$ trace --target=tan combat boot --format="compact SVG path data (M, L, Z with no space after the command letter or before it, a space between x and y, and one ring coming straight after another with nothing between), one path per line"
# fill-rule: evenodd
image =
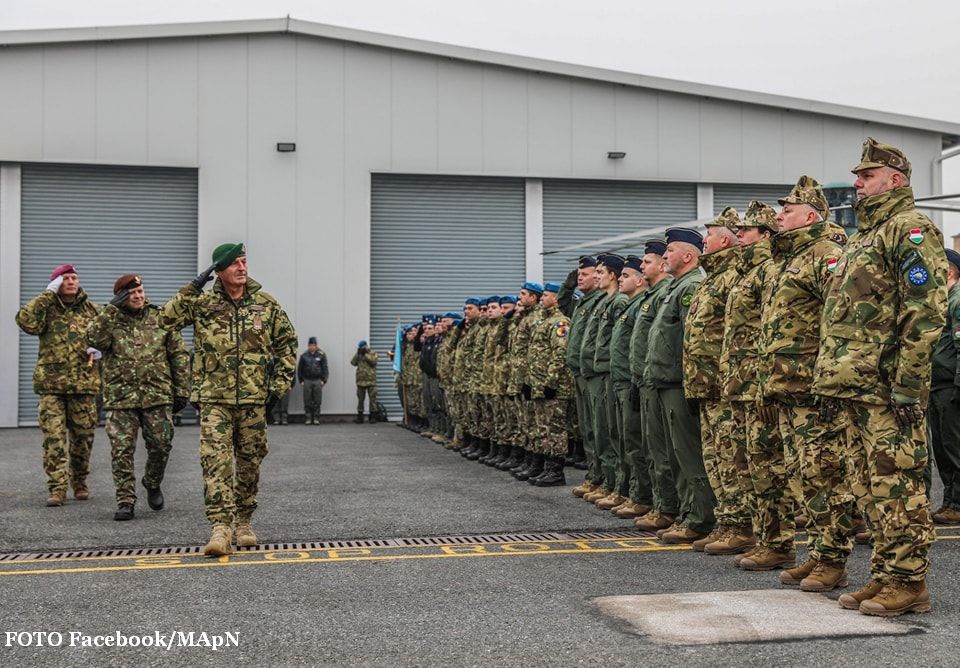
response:
M725 555L741 553L756 546L756 539L750 527L733 526L726 534L716 541L706 544L704 552L711 555Z
M676 521L674 521L667 527L656 531L657 538L661 538L668 532L676 530L678 531L683 529L684 527Z
M627 500L616 492L613 492L607 496L596 501L595 505L599 508L605 510L610 510L620 505Z
M618 509L613 509L615 516L622 519L634 519L644 515L651 510L651 506L636 503L634 502L629 502L623 505Z
M844 563L820 561L807 577L803 578L800 583L800 590L810 592L827 592L839 587L844 587L848 585L847 571Z
M257 539L255 534L252 529L251 523L248 519L247 521L237 521L236 526L236 542L238 547L252 547L256 545Z
M698 540L694 541L691 545L694 550L699 552L703 552L706 545L724 538L729 531L731 527L724 525L717 525L707 536Z
M62 490L58 491L53 491L49 493L48 498L46 502L46 507L56 507L63 506L65 502L66 496L66 492Z
M90 496L89 490L84 481L77 481L72 483L74 498L81 501L88 500Z
M782 572L780 578L781 583L787 585L799 586L802 580L808 576L813 570L817 563L816 559L808 558L805 562L800 565L793 568L787 569Z
M601 486L597 486L592 492L586 494L582 497L586 502L594 503L599 500L608 496L612 493L606 489Z
M761 546L748 553L743 554L741 559L736 563L740 568L747 571L767 571L779 568L791 568L796 566L796 553L791 551L782 551L774 550L768 547Z
M682 526L672 531L665 532L660 538L664 543L673 544L690 544L708 534L696 531L686 526Z
M734 562L735 566L740 567L740 564L743 559L751 556L767 548L765 548L759 544L743 552L739 553L734 556Z
M861 603L876 596L883 588L883 583L878 580L872 579L869 583L856 592L843 594L839 597L838 602L841 607L848 610L859 610Z
M445 437L439 434L436 434L430 439L436 443L441 444L445 444L447 441Z
M671 515L663 514L655 510L651 511L635 520L634 523L637 528L647 531L657 531L668 528L673 524L675 517Z
M203 554L207 556L219 556L228 555L233 552L231 543L232 537L232 532L230 526L225 524L215 524L212 528L212 532L210 540L203 548Z
M929 594L924 580L915 582L895 581L884 585L880 592L872 598L862 601L859 610L862 614L885 617L898 616L908 612L922 613L931 611Z
M585 480L582 484L576 487L572 490L573 495L581 498L597 489L597 486L593 483Z
M960 524L960 510L949 508L945 508L933 514L933 523L949 525Z

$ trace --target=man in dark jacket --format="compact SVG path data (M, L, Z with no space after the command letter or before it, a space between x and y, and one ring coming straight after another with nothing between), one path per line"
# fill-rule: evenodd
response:
M318 348L316 337L311 336L308 340L307 351L302 354L299 360L297 372L297 378L303 390L305 416L304 417L305 424L319 424L322 400L322 388L327 383L329 375L327 358L325 352Z

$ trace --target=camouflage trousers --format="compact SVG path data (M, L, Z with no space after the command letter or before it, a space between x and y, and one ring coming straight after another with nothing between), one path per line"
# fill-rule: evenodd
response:
M630 401L630 387L616 389L617 420L620 427L618 452L622 453L621 471L618 470L617 491L637 504L652 505L652 487L650 479L650 463L644 450L641 411Z
M580 432L588 467L585 478L588 482L600 483L600 469L596 454L596 443L593 418L593 406L590 391L590 379L577 375L575 379L575 398L578 423L580 427Z
M444 388L443 393L447 413L449 420L448 433L448 437L457 443L462 443L463 437L463 429L461 421L460 412L461 399L460 398L461 393L449 388Z
M473 399L471 404L472 412L472 427L470 431L475 437L483 439L492 439L494 432L494 418L493 395L490 395L477 393L472 395Z
M700 402L700 421L704 466L717 501L715 515L717 523L722 525L747 527L752 525L748 494L753 488L742 488L739 470L746 470L746 440L742 425L735 422L730 402L703 398Z
M106 432L111 444L111 456L113 477L118 505L122 503L134 504L136 500L134 455L138 436L138 430L142 430L147 457L143 479L146 487L158 488L162 482L172 444L173 432L171 405L161 405L145 409L119 409L106 411Z
M767 425L761 420L756 408L756 402L731 402L735 428L731 431L735 439L746 438L746 467L737 466L741 487L752 491L747 494L753 519L752 525L758 544L777 551L789 552L794 550L795 528L795 500L788 486L791 477L788 473L784 448L778 425Z
M289 402L292 391L288 390L276 403L273 408L272 415L270 416L275 424L279 424L282 419L286 419L288 416Z
M404 384L404 398L407 414L411 417L416 417L420 418L424 417L422 398L421 385L417 384Z
M261 463L268 451L264 405L229 406L216 404L202 404L200 411L200 457L204 483L204 498L207 518L211 524L229 524L235 521L249 520L257 507L257 495Z
M377 400L377 389L375 385L369 386L357 386L357 397L358 401L357 412L362 414L364 410L365 399L369 399L368 403L369 411L374 413Z
M532 405L536 426L536 451L548 457L565 457L567 453L567 436L565 410L567 399L548 399L542 398L526 402Z
M542 444L538 442L539 435L535 410L535 406L536 400L530 400L520 397L518 404L519 409L518 413L520 430L523 438L525 449L538 454L544 454Z
M494 442L503 445L513 444L511 440L512 434L510 425L512 417L512 412L511 399L504 395L495 395L493 399L494 416L493 437Z
M95 395L65 395L45 394L40 396L38 418L43 437L43 462L49 492L66 491L69 482L83 483L89 472L91 451L98 418L97 401Z
M929 402L927 421L928 425L928 439L936 461L938 474L943 484L943 507L960 511L960 413L952 406L951 397L955 390L951 387L932 391ZM928 480L928 498L930 493Z
M808 551L814 559L832 562L845 562L852 550L853 499L849 482L846 456L848 423L847 416L842 414L826 425L820 422L818 409L814 406L802 406L779 403L779 433L784 446L787 471L792 474L795 497L808 517Z
M928 457L925 423L899 428L890 409L886 406L849 401L845 411L850 423L849 459L851 487L860 509L869 521L873 537L871 576L882 581L918 581L924 579L929 567L929 550L935 539L923 477Z
M645 455L649 462L652 502L655 509L663 514L676 516L679 512L679 502L677 494L677 488L671 463L670 447L663 416L663 411L657 390L647 387L640 387L641 403L641 416L640 420L643 430L642 444Z
M319 418L321 411L323 382L319 380L305 380L303 383L303 392L305 416L309 419L311 416Z

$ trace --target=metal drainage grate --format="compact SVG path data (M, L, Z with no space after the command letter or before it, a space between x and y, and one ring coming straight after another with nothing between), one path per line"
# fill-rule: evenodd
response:
M237 548L238 553L249 552L301 551L355 548L411 547L421 547L451 545L513 543L531 543L549 541L588 540L607 540L649 538L655 537L653 533L635 530L593 531L467 535L357 540L266 543L248 548ZM39 561L55 561L59 560L164 556L201 554L201 546L175 546L171 547L155 547L11 553L0 554L0 562Z

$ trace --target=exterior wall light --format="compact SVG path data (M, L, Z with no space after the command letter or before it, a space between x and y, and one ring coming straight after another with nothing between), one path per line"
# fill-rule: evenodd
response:
M607 154L608 159L617 160L625 158L626 153L622 151L609 151Z
M295 152L296 148L296 144L292 142L278 142L276 145L276 150L279 152Z

